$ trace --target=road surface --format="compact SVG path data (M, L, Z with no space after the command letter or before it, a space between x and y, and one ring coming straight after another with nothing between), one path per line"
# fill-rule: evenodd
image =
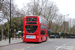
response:
M23 42L11 45L7 45L7 46L0 47L0 50L75 50L75 39L64 39L60 38L62 39L48 39L48 41L41 43L28 43L24 42L23 44Z

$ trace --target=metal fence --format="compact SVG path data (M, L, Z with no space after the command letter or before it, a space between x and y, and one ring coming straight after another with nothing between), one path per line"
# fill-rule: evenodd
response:
M3 40L9 39L9 34L5 29L1 29L0 32L0 41ZM11 32L11 36L12 40L14 38L22 38L23 34L23 32L20 32L16 31L16 29L14 29L14 31Z

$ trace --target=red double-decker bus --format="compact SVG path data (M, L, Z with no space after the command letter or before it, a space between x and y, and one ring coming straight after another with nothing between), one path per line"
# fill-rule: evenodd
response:
M43 18L39 16L25 16L24 19L23 32L23 42L38 42L47 41L48 39L48 33L47 35L48 29L48 21Z

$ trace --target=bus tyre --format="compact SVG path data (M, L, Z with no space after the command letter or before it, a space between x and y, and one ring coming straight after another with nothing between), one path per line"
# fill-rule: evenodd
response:
M42 37L41 39L41 44L42 42Z
M47 38L46 36L46 40L47 42Z

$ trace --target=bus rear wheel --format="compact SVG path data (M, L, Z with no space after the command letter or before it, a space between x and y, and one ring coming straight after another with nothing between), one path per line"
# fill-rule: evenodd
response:
M41 39L41 44L42 42L42 37Z
M47 42L47 38L46 36L46 40Z

